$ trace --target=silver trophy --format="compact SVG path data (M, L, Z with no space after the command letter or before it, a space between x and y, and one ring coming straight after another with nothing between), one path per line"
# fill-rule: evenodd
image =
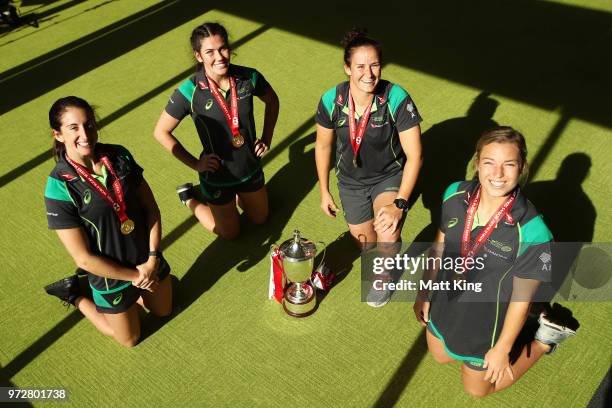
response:
M284 272L287 282L283 298L283 307L287 314L296 317L304 317L310 315L314 310L316 306L316 291L311 279L313 270L314 260L317 250L316 245L312 242L300 236L300 232L296 229L294 232L294 237L282 243L279 248Z

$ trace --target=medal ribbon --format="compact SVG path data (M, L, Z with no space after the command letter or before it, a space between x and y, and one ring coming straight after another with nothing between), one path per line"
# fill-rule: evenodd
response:
M220 93L215 82L211 78L207 76L210 89L223 112L230 127L234 139L238 139L240 135L239 130L238 107L238 102L236 90L236 86L234 78L230 76L229 78L230 86L230 94L231 112L225 100Z
M354 160L356 160L360 146L364 138L365 130L370 116L371 102L368 106L364 112L360 120L358 128L357 127L355 117L355 107L354 102L349 89L348 97L349 117L349 124L350 140L354 153Z
M72 165L75 170L90 186L94 188L111 207L122 223L128 220L123 192L117 175L114 170L108 157L104 156L100 158L103 164L111 174L114 179L113 184L113 188L117 200L115 200L107 189L96 179L81 165L75 162L66 155L66 160Z
M490 235L497 224L508 212L514 203L516 196L516 191L506 199L504 203L498 208L497 212L493 215L484 228L477 236L472 247L470 249L470 243L472 226L481 196L481 186L479 186L470 203L466 215L466 220L462 237L462 257L467 258L473 258L483 244Z

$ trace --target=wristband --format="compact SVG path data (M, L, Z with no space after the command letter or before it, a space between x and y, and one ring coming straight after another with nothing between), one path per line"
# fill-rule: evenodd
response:
M162 252L158 250L153 250L155 251L149 251L148 256L151 257L153 256L159 259L162 257Z

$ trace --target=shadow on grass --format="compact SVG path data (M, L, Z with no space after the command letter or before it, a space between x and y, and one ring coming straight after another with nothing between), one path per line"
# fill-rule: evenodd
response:
M556 292L568 300L572 287L574 281L578 282L584 287L591 287L587 284L597 275L587 276L584 272L593 273L593 270L585 271L576 271L572 278L567 279L571 268L583 247L582 243L587 243L593 240L597 212L592 202L582 187L583 183L588 176L592 165L591 158L583 153L573 153L565 157L559 168L555 179L528 183L523 190L525 194L543 216L547 225L551 231L556 242L566 242L570 244L552 246L553 271L551 283L543 286L538 293L538 298L551 299ZM610 276L609 270L606 276Z
M485 89L496 95L502 95L550 111L562 108L576 117L612 128L612 118L608 107L609 91L612 87L612 52L609 45L612 40L612 13L550 1L516 0L511 2L480 0L468 2L424 2L410 1L385 3L385 7L371 7L371 3L364 0L354 0L349 8L343 4L320 0L277 4L273 8L265 7L266 2L223 2L216 6L220 10L281 29L312 40L338 46L345 31L355 25L368 27L370 34L383 44L385 62L415 70L476 89ZM336 66L318 67L318 71L324 79L326 70L336 70ZM323 79L321 86L322 91L332 85ZM339 49L337 62L341 63L342 57ZM411 90L410 83L405 83L406 89Z
M210 10L209 3L193 0L165 0L72 42L8 70L0 73L0 94L12 97L0 99L0 115L58 87L73 79L86 73L114 59L122 56L142 45Z
M373 406L373 408L384 408L393 407L398 401L403 391L405 390L425 355L427 351L427 346L425 334L425 330L421 330L420 334L415 341L411 344L400 365Z

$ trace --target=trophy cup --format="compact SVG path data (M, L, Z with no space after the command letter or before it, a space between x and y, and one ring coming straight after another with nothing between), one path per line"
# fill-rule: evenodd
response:
M304 317L309 315L314 311L316 304L316 293L315 288L311 281L311 277L313 270L314 260L317 250L314 243L300 236L300 231L295 229L293 238L286 241L280 245L279 249L281 253L282 263L287 283L283 297L283 307L287 314L296 317Z

